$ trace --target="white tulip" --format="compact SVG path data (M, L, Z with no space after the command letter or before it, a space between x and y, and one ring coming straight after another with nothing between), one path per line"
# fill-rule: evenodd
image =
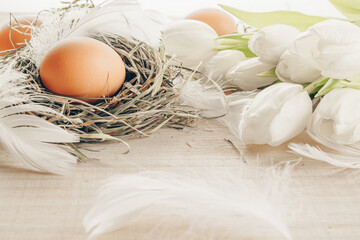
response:
M348 88L336 89L327 94L320 102L313 114L310 122L307 127L308 131L315 136L339 144L348 145L360 143L360 90Z
M232 99L228 97L229 107L229 114L221 119L240 139L245 144L267 144L273 146L277 146L291 139L299 134L304 130L312 112L312 103L310 98L301 85L288 83L280 83L269 87L259 93L253 98L244 99L244 96L235 95Z
M278 79L275 77L263 77L256 75L270 70L275 67L274 65L261 62L258 56L257 58L253 58L243 61L239 63L228 71L226 78L228 82L237 86L243 90L253 90L265 86L270 85Z
M236 50L222 50L224 51L220 51L214 56L210 59L205 68L205 72L207 76L216 81L220 80L225 78L227 72L234 66L240 62L246 59L246 57L243 52Z
M357 60L360 58L360 28L354 24L345 21L335 20L327 20L314 25L305 32L299 35L289 48L290 53L298 56L302 62L313 68L320 70L322 76L338 79L347 79L359 72L360 66L360 61Z
M253 35L249 41L248 45L250 50L258 56L262 61L267 63L276 65L278 62L281 56L289 46L301 32L296 28L288 25L280 24L276 24L265 27L261 29Z
M285 82L304 83L312 82L320 78L321 74L320 70L311 66L307 64L307 62L302 60L297 54L293 54L288 51L286 51L281 57L279 62L276 68L276 75L280 80Z
M289 148L294 152L302 156L313 159L326 162L335 166L343 168L360 168L360 90L348 88L334 89L321 100L313 114L307 126L307 130L311 138L321 144L335 151L329 152L320 148L319 146L312 146L308 144L298 143L290 143Z
M218 52L214 50L216 43L216 39L218 36L216 32L208 25L199 21L186 19L170 24L163 33L163 39L165 46L165 50L167 55L171 56L175 55L175 59L179 60L186 67L194 69L199 66L199 64L207 62L207 61Z

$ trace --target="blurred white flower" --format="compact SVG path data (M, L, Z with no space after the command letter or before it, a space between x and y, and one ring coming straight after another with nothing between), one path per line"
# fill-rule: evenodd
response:
M194 20L181 20L171 24L164 30L163 35L163 42L164 40L166 54L171 56L175 55L175 59L176 59L182 62L183 66L194 69L194 68L198 67L200 63L206 63L213 56L218 52L214 50L216 43L216 39L218 36L216 32L208 25L202 22Z
M252 58L239 63L228 71L226 75L226 78L228 82L237 86L243 90L253 90L265 86L270 85L278 79L275 77L262 77L257 75L268 71L275 67L275 65L264 63L260 61L259 57L255 58Z
M310 98L301 85L288 83L280 83L269 87L259 93L254 97L243 98L245 93L239 96L235 95L231 98L228 98L229 106L229 114L220 120L227 125L231 131L237 135L244 144L267 144L273 146L278 146L296 136L304 130L312 112L312 103Z
M299 35L289 48L289 52L297 56L303 64L305 64L311 68L320 70L322 76L338 79L347 79L359 72L360 66L360 44L360 28L354 24L345 21L335 20L327 20L314 25L305 32Z
M210 59L205 68L205 72L207 76L216 81L218 81L222 79L225 79L226 75L227 72L234 66L240 62L246 59L246 57L243 52L236 50L222 50L224 51L220 51L214 56Z
M293 54L286 50L285 53L281 57L279 62L276 68L276 75L281 81L288 82L301 83L299 84L305 83L312 82L318 79L321 75L321 71L307 64L307 62L300 58L297 54Z
M262 28L251 37L248 44L250 50L258 56L261 60L263 62L276 65L278 62L281 56L289 46L301 32L296 28L288 25L280 24L275 24Z

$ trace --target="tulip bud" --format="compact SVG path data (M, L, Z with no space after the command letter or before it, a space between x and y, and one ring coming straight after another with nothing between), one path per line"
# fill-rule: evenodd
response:
M300 83L301 84L315 81L322 75L320 70L308 65L307 62L302 60L297 54L293 54L288 51L285 52L281 57L279 62L276 68L276 75L281 81L288 82Z
M304 129L312 113L312 103L310 98L301 85L286 83L280 83L271 86L258 93L254 99L249 98L248 100L240 99L228 99L229 105L229 114L221 119L240 139L245 144L267 144L273 146L277 146L287 141L301 133Z
M170 24L163 33L163 39L165 47L166 54L171 56L175 54L175 59L176 59L182 62L183 66L194 69L194 68L198 67L200 63L205 63L213 56L217 53L214 49L216 45L216 39L218 36L216 32L208 25L202 22L193 20L182 20L177 22Z
M261 29L252 36L249 41L249 49L259 57L261 61L267 63L275 65L279 62L280 57L300 33L300 31L296 28L288 25L280 24L276 24L265 27Z
M257 75L270 70L275 67L274 65L261 62L259 58L252 58L247 60L246 60L239 63L228 71L226 75L226 78L228 82L237 86L243 90L253 90L265 86L270 85L278 79L275 77L264 77Z
M243 52L236 50L224 50L219 52L214 56L210 59L205 68L205 72L207 76L216 81L220 80L225 78L227 72L234 66L240 62L246 59L246 58Z
M305 32L299 35L292 45L289 48L290 53L299 56L302 62L314 68L321 70L321 75L331 78L338 79L347 79L359 72L360 66L360 61L357 60L360 58L360 28L354 24L345 21L335 20L327 20L314 25Z
M350 145L360 142L360 90L348 88L344 88L342 89L336 89L325 95L318 105L311 118L307 127L308 131L315 136L337 144Z

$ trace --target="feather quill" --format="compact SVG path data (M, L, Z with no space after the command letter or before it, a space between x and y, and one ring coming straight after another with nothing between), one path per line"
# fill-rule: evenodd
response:
M4 65L0 65L0 90L0 142L3 147L16 158L21 161L33 170L58 174L65 174L77 161L77 157L51 143L70 143L79 141L78 137L55 125L39 117L27 114L29 112L36 112L45 114L50 112L55 113L52 109L37 104L31 103L31 97L24 88L25 84L19 84L26 80L26 75Z
M261 187L247 177L243 177L238 173L226 173L219 175L219 170L216 174L206 171L199 175L183 175L171 174L164 172L152 171L135 174L114 176L107 180L101 189L96 203L84 219L83 223L90 239L102 234L118 230L128 225L135 219L145 215L150 215L155 217L167 215L167 220L156 227L164 229L160 235L171 235L171 217L181 216L180 218L187 221L190 227L186 232L191 235L196 235L195 239L225 239L229 238L240 239L248 234L241 226L245 223L252 225L262 223L274 230L286 239L292 239L283 217L284 213L281 208L286 208L283 201L284 193L288 191L289 175L276 173L272 179L266 178L266 187L261 183ZM165 239L175 239L173 236ZM184 240L184 235L179 237ZM191 239L188 235L185 239Z

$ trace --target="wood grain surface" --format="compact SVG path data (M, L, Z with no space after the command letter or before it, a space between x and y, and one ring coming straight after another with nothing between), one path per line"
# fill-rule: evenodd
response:
M1 148L0 155L0 239L9 240L79 240L87 238L82 225L82 220L94 202L96 192L103 180L112 175L124 173L135 173L142 170L187 171L202 171L211 168L220 173L229 169L246 175L250 178L261 178L261 176L252 176L254 169L266 168L283 161L296 160L300 157L287 152L286 144L276 148L265 146L249 146L244 157L248 163L245 164L236 149L226 139L238 145L238 140L224 127L216 121L203 121L199 122L197 127L181 130L163 129L149 137L125 139L131 146L131 152L126 155L122 154L126 147L117 142L94 144L81 144L83 150L91 159L79 164L72 173L66 176L57 176L32 172L26 170ZM294 169L292 173L294 183L291 189L300 195L300 204L291 198L285 199L289 204L293 203L294 218L289 221L290 230L294 238L299 240L346 239L360 239L360 195L359 172L355 170L344 170L335 168L327 164L307 159L303 159ZM151 228L151 221L145 222L99 238L108 240L117 239L151 239L148 234ZM280 239L276 233L268 233L266 229L257 229L261 236L255 239ZM310 141L303 133L295 141ZM0 20L8 17L0 14Z
M238 153L230 143L224 139L231 139L235 144L239 144L236 138L225 128L215 121L200 121L197 128L188 128L183 130L163 129L148 138L126 139L132 148L130 153L126 155L121 154L125 148L119 143L81 144L82 148L95 150L98 152L84 151L94 159L78 165L69 176L57 176L42 174L26 171L14 162L12 158L3 151L1 153L0 182L0 239L10 240L51 239L87 239L82 224L83 218L93 203L95 194L102 181L112 175L123 173L134 173L144 169L151 170L177 171L188 170L201 172L209 168L216 169L220 173L226 169L239 170L239 174L245 171L251 172L256 168L266 168L282 161L299 159L294 155L287 152L286 145L275 148L264 146L251 147L246 150L245 158L248 164L244 164ZM320 162L305 159L293 169L294 190L301 194L301 203L293 207L296 217L289 222L290 229L295 239L359 239L360 233L360 190L358 172L353 170L340 170ZM147 234L150 230L151 221L134 228L127 228L121 231L99 238L100 239L150 239ZM258 239L279 239L277 235L267 234ZM303 135L298 137L295 141L303 141L307 138ZM285 199L290 204L294 199Z

